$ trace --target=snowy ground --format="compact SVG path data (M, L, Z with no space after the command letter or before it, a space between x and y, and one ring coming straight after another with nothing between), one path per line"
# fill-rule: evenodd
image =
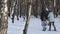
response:
M27 34L60 34L60 17L56 18L55 19L55 23L57 30L57 31L48 31L48 27L47 25L47 29L44 33L44 31L42 31L41 20L39 18L31 17L30 22L28 29L28 30ZM12 23L10 17L8 20L8 30L7 34L23 34L24 24L25 26L25 20L24 22L22 17L18 19L20 19L18 22L16 16L15 18L15 23L14 24ZM53 26L52 29L53 30Z

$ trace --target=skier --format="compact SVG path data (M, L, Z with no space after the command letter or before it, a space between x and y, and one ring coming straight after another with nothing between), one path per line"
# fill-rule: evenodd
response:
M55 32L56 30L56 28L54 24L54 16L53 11L49 11L48 17L49 21L49 31L51 31L51 23L53 25L54 29Z

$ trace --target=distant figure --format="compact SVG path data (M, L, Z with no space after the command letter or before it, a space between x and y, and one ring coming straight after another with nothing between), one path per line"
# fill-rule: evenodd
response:
M49 21L49 31L51 31L51 23L53 25L54 29L55 32L56 30L56 28L54 24L54 18L55 20L54 16L53 11L49 11L48 17Z
M45 31L46 30L46 26L45 22L46 18L46 13L47 12L43 11L41 13L41 19L43 30L41 31Z
M41 15L41 19L43 30L41 31L46 31L46 20L48 20L48 9L46 10L42 10Z

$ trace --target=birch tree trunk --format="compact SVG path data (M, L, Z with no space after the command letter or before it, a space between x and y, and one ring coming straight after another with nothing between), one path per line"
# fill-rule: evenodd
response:
M2 3L3 7L1 8L2 12L1 19L2 27L1 25L2 29L2 31L1 29L0 34L7 34L8 22L8 11L7 13L8 9L7 4L7 0L2 0L3 4Z
M57 9L56 6L57 8L56 4L56 0L54 0L54 13L56 18L57 16Z
M32 6L31 4L32 0L30 0L29 5L29 9L26 22L23 32L23 34L27 34L28 27L30 19L31 14L31 10Z

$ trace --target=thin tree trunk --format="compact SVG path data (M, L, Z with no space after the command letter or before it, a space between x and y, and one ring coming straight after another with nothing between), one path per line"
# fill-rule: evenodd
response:
M0 32L0 34L7 34L8 22L8 14L7 10L8 10L7 4L7 0L3 0L3 2L2 13L1 17L2 27L1 25L2 29Z
M35 3L34 14L34 15L37 19L38 11L38 0L36 0Z
M20 16L21 18L22 10L22 0L20 0Z
M56 18L57 16L57 9L56 6L57 8L56 4L56 0L54 0L54 13Z
M28 27L30 19L31 14L31 10L32 6L30 3L29 8L29 9L26 22L23 32L23 34L27 34ZM31 0L30 1L31 3Z
M18 16L20 16L20 0L18 0L18 14L19 12Z
M8 15L10 18L10 12L11 8L10 10L11 6L11 1L13 0L9 0L7 1L8 3L7 2L8 8L8 13L9 11Z

